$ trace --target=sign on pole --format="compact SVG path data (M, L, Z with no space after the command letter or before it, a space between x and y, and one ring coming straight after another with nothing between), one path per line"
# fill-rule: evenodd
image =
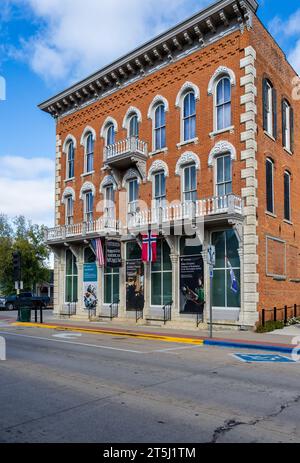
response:
M213 318L212 301L213 285L214 267L216 263L216 251L215 246L211 245L208 246L207 259L207 263L209 267L210 279L210 338L214 337L213 336Z

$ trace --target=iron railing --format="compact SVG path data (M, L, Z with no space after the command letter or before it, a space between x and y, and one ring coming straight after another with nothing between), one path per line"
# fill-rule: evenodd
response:
M73 303L68 303L64 304L60 312L61 317L62 316L66 316L70 318L75 315L76 315L77 311L77 303L75 302Z
M144 156L148 156L148 147L147 143L143 141L136 137L129 137L113 144L109 145L104 148L104 157L106 162L112 161L119 156L129 155L130 156L137 154Z
M164 319L163 317L164 324L165 326L167 322L172 320L172 309L173 301L171 301L171 302L163 306L162 311L163 309L164 315Z
M300 306L296 304L292 305L294 306L289 306L285 305L284 307L275 307L271 309L262 309L261 314L261 322L262 326L265 326L268 321L274 321L272 322L282 321L286 324L287 324L289 320L300 317Z

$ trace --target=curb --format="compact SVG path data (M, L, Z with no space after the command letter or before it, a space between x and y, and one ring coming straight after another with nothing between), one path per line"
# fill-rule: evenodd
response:
M174 337L159 335L143 333L139 333L120 331L113 331L97 329L93 329L76 327L70 327L55 325L40 324L30 323L21 323L17 322L12 324L12 326L18 326L38 328L50 329L62 331L66 331L79 332L91 334L101 334L113 336L119 336L130 337L140 339L157 340L165 342L197 345L201 346L205 343L202 339Z
M292 354L294 350L294 347L290 347L282 345L281 346L277 345L265 344L251 344L239 342L235 342L218 340L204 340L204 345L211 346L229 348L242 349L257 350L261 350L275 352L285 353Z

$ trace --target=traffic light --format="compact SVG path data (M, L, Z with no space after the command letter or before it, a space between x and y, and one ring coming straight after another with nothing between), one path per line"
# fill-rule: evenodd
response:
M14 281L17 282L21 281L21 253L17 251L13 253L13 273Z

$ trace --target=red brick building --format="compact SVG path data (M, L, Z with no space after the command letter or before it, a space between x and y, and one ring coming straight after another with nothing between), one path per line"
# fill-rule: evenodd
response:
M300 216L297 206L299 167L297 156L299 145L299 101L292 98L296 75L284 54L256 16L257 0L221 0L39 106L52 115L57 122L56 156L56 227L48 232L48 242L55 254L55 311L62 314L76 303L76 314L85 317L91 294L97 298L97 316L109 315L111 305L119 301L119 319L135 319L135 311L145 309L139 315L144 321L162 318L164 304L172 303L172 326L195 326L195 314L204 312L204 324L208 319L209 302L212 297L214 321L227 325L253 327L257 322L262 308L299 302L300 276L299 260ZM117 240L121 246L122 264L119 268L97 266L92 246L96 238L101 238L105 256ZM151 229L159 233L157 263L141 263L141 235ZM208 246L216 246L216 262L211 296L209 289Z

